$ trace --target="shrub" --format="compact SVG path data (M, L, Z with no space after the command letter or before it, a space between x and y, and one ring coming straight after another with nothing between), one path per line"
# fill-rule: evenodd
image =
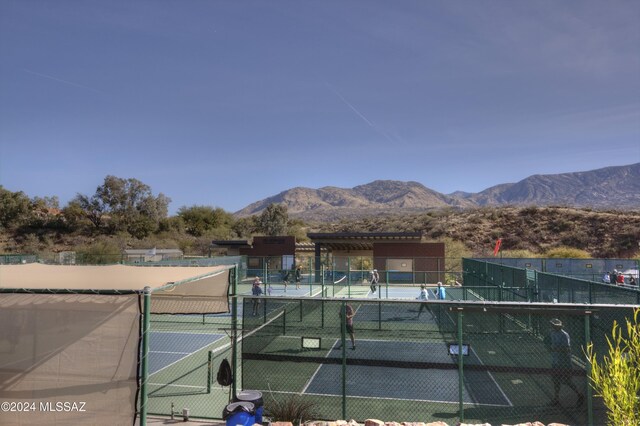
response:
M504 258L524 258L522 259L531 258L538 258L539 256L531 251L523 249L518 249L520 250L503 250L502 254Z
M76 250L77 254L76 255L79 263L90 264L111 264L120 262L122 259L122 251L118 244L113 240L105 239L101 239L92 244L85 245L80 247Z
M626 335L623 335L623 328L615 322L612 328L611 337L607 336L608 349L608 355L604 355L600 360L594 349L593 344L589 344L586 350L587 356L591 364L591 373L590 382L598 397L602 397L607 410L607 415L611 425L629 426L640 424L640 400L638 396L640 392L640 325L637 320L640 309L636 309L633 316L633 320L626 319Z
M299 395L295 394L291 395L281 396L277 399L270 393L271 399L265 402L265 415L269 417L271 421L292 422L294 425L304 423L302 422L316 419L320 417L317 411L315 402L310 399L304 399Z
M541 257L554 258L564 258L585 259L591 257L590 253L584 250L579 249L570 247L559 247L547 250L545 254Z

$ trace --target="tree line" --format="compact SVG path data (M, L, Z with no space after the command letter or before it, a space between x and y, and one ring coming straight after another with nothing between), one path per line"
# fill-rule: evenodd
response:
M99 241L109 237L118 237L128 245L145 244L154 239L173 240L175 245L183 246L188 243L179 240L248 238L254 235L294 235L301 239L305 237L302 222L289 219L286 205L272 204L259 215L237 219L230 213L219 207L197 205L180 207L175 216L168 216L168 209L171 199L162 193L154 194L150 186L134 178L121 178L109 175L93 194L77 194L66 206L61 206L57 197L31 198L22 191L12 192L0 185L0 232L11 236L17 243L14 248L20 248L20 242L27 240L59 240L64 237L86 237Z
M93 194L77 194L67 205L60 207L57 197L31 198L23 192L12 192L0 186L0 253L42 254L69 250L79 252L117 255L127 248L177 248L190 255L209 255L212 240L248 239L256 235L292 235L299 241L306 241L306 232L422 232L427 240L446 242L447 257L489 256L497 238L504 238L503 255L516 257L639 257L640 213L632 211L600 211L559 207L486 207L467 210L439 209L416 214L376 214L361 218L339 220L334 222L308 223L289 217L285 204L271 204L258 215L238 218L221 208L198 205L180 207L174 216L167 215L170 198L161 193L155 194L150 187L139 180L107 176Z

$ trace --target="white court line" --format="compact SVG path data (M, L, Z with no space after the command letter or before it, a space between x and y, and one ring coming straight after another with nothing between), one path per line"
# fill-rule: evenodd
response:
M175 361L161 368L153 373L149 374L148 378L179 362L189 356L196 353L205 348L213 344L219 340L224 336L220 335L216 340L209 342L208 343L192 352L186 353L188 354L183 357L182 357Z
M513 407L513 404L497 382L490 371L487 370L487 373L490 378L493 382L499 391L505 399L509 405L509 406ZM484 363L472 347L470 347L471 351L473 352L480 363L481 365L486 366Z
M202 386L182 385L173 384L159 383L147 383L150 385L168 387L176 387L189 388L204 389L205 387L206 386Z
M495 379L491 373L491 372L487 371L488 376L490 377L499 391L503 396L506 400L508 402L509 406L513 406L512 402L510 400ZM471 346L471 350L475 355L478 360L481 364L481 365L485 366L485 365L481 359ZM449 315L447 315L453 325L457 325L453 322L453 317L452 319ZM479 296L476 296L482 299L480 300L485 300Z
M501 387L497 382L491 373L491 372L487 371L488 375L499 391L505 399L509 406L514 406L510 400L505 393ZM363 339L359 339L359 341L389 342L393 342L394 343L398 341L393 340ZM481 365L486 366L478 355L472 347L471 350L479 361ZM412 341L409 343L416 343L420 344L423 342L417 341ZM495 404L477 404L482 405L492 406ZM309 385L308 383L304 389L303 394ZM314 374L314 377L317 373L317 370ZM503 405L495 405L496 406L505 406ZM394 397L389 399L395 399ZM384 399L383 397L379 399ZM425 401L430 401L429 399Z
M315 378L321 368L324 364L320 364L316 370L307 382L304 387L302 391L302 393L306 393L307 388L309 387L311 383ZM328 358L331 352L335 347L338 341L336 338L331 348L324 358Z
M458 405L460 401L446 401L440 400L418 399L398 398L384 397L380 397L376 396L375 399L378 400L401 401L410 401L432 403L454 404ZM474 406L506 407L502 404L488 404L468 402L463 402L463 404ZM306 395L317 396L341 396L341 394L321 393L305 393ZM370 400L374 397L368 396L347 395L349 399L365 399ZM272 393L289 394L293 394L297 396L298 392L277 391L268 391Z
M181 352L163 351L148 351L151 353L168 354L189 354L193 352Z

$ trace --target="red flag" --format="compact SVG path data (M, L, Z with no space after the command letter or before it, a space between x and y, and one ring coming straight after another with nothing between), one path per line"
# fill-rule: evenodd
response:
M496 242L493 254L495 256L499 253L501 246L502 240L500 237Z

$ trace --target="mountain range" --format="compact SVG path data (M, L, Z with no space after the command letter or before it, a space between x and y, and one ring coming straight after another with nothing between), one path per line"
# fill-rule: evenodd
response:
M506 183L493 186L477 193L470 193L459 191L449 194L440 193L414 181L378 180L351 188L325 187L317 189L296 187L251 204L234 214L237 218L259 214L271 203L281 203L287 205L289 216L306 220L334 220L386 213L411 213L442 208L464 209L485 206L498 206L502 205L525 206L532 205L539 206L560 205L565 206L623 210L640 208L640 162L630 165L608 167L589 171L543 175L533 175L515 183Z

